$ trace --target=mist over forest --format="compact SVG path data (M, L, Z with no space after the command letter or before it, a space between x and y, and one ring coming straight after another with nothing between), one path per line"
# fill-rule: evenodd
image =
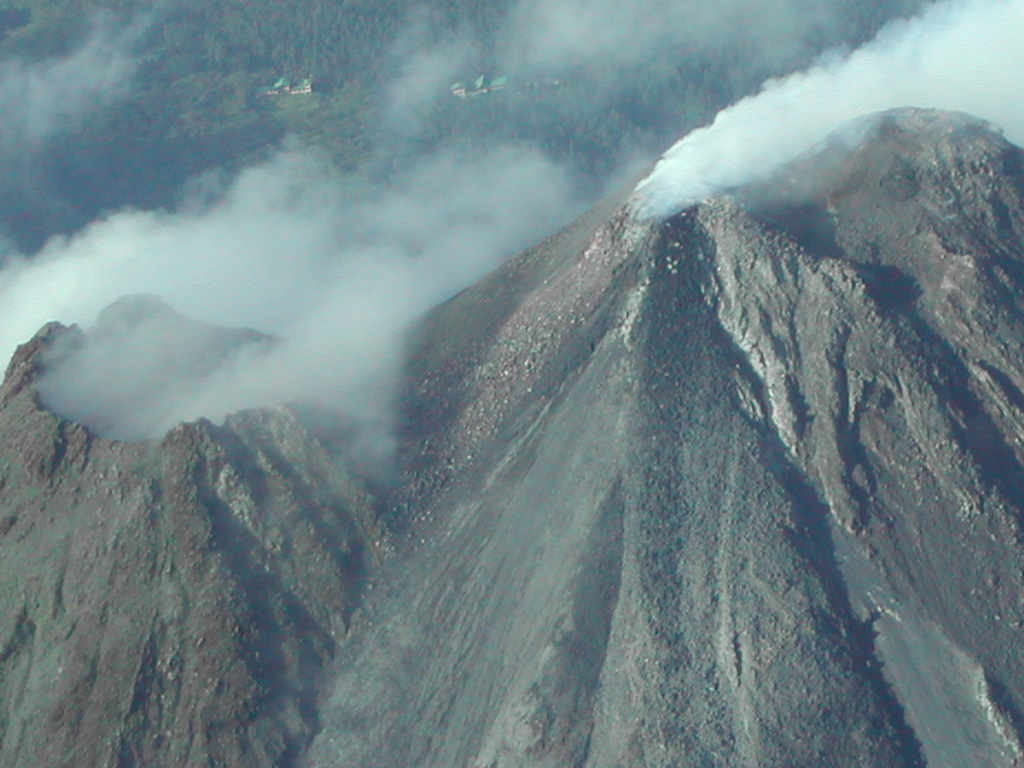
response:
M35 251L54 232L71 232L102 214L123 208L177 208L214 182L209 179L260 162L288 141L315 149L332 170L357 173L375 186L395 180L413 159L449 147L486 149L509 143L529 145L563 166L580 192L592 197L621 169L649 161L670 143L770 77L804 66L824 49L861 43L893 16L913 11L918 1L854 2L847 0L778 0L769 4L738 0L716 4L651 0L635 3L447 0L371 2L324 0L271 3L11 1L0 7L0 104L6 105L0 125L1 222L6 236L22 251ZM289 98L262 95L280 79L313 79L313 93ZM451 85L464 81L471 91L481 76L485 87L503 77L505 88L467 98L453 97Z

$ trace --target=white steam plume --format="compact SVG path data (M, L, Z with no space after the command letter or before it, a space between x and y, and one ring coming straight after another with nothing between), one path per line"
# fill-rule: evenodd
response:
M11 259L0 275L0 354L7 354L49 320L89 325L107 304L129 293L156 293L175 308L197 319L230 327L249 327L283 338L268 355L235 356L208 377L184 387L166 388L169 361L149 341L119 338L106 347L93 345L66 376L58 369L39 384L45 400L53 409L122 438L153 438L177 422L202 416L217 419L234 410L306 398L341 410L365 424L386 421L405 329L414 318L493 267L497 260L537 240L577 210L562 170L530 150L497 148L485 154L447 152L422 160L387 191L353 190L354 181L325 176L308 154L293 150L241 174L221 200L202 208L177 212L122 212L96 223L72 238L53 240L32 259ZM166 393L163 403L148 401L144 410L123 407L149 390Z
M1024 0L956 0L934 6L913 20L893 23L868 44L846 57L827 59L811 70L767 83L762 91L719 113L710 126L696 130L672 147L637 189L642 207L655 216L669 216L712 194L765 177L827 137L840 125L867 113L905 105L965 111L1001 126L1011 141L1024 144L1024 100L1021 96L1024 67Z

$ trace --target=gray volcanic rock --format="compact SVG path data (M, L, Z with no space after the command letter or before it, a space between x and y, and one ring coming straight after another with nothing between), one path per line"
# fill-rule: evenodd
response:
M370 498L288 409L250 412L230 418L222 428L205 422L176 426L161 441L126 443L101 438L40 408L35 387L43 354L72 332L54 323L17 351L0 392L0 674L0 764L11 768L169 766L291 766L318 727L316 701L324 670L345 632L369 546L377 537Z
M410 546L383 574L349 645L310 757L311 765L511 768L570 766L1012 766L1024 761L1024 539L1024 155L984 123L959 115L905 109L880 116L863 144L852 151L827 146L764 184L707 201L664 222L640 219L630 206L594 213L435 311L419 335L410 360L403 459L410 477L402 498Z

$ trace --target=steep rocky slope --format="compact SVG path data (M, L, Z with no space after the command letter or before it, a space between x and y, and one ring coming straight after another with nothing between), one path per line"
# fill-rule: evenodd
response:
M760 186L706 201L665 221L644 220L631 204L591 215L435 311L419 335L411 356L403 458L411 479L401 499L409 550L381 574L349 647L310 758L314 766L786 766L1008 766L1022 763L1024 580L1021 516L1024 511L1024 155L985 124L963 116L908 110L881 115L859 148L825 147Z
M288 409L241 414L219 427L204 421L173 428L162 441L128 443L102 439L40 407L36 385L46 351L81 342L78 332L53 324L15 354L0 391L0 705L0 764L12 767L290 766L317 730L316 700L324 671L346 629L375 524L368 496Z

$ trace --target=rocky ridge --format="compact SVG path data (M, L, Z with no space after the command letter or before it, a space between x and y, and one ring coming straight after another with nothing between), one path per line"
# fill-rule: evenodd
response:
M54 323L17 351L0 390L0 510L0 763L6 766L292 766L318 728L316 703L325 670L345 632L377 524L369 497L288 409L241 413L219 427L205 421L179 425L159 441L126 443L102 438L41 408L35 387L46 352L74 332Z

